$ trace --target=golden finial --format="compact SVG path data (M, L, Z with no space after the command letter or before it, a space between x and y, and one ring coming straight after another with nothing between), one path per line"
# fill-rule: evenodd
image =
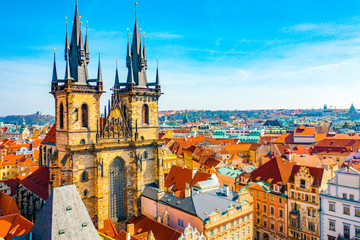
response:
M66 15L65 19L66 17L66 26L68 24L67 19L68 17Z
M135 7L137 4L137 2L135 2Z

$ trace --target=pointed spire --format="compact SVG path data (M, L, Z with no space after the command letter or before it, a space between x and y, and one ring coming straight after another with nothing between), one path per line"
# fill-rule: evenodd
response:
M145 48L145 36L143 36L143 40L144 38L143 43L143 56L145 65L145 69L147 69L147 60Z
M158 87L160 87L159 70L158 63L158 59L157 61L157 65L156 78L155 86Z
M130 68L131 54L131 52L129 40L129 32L128 34L128 38L127 49L126 64L127 67Z
M69 52L68 50L66 61L66 62L65 78L63 79L67 80L70 80L71 78L70 65Z
M103 82L102 76L101 63L101 59L100 61L101 54L99 50L99 59L98 70L97 81L98 83Z
M120 84L118 70L117 59L116 61L116 69L115 78L115 82L114 87L116 87L120 86Z
M145 60L144 62L142 47L141 43L140 41L139 53L140 51L139 62L139 66L141 70L144 66L145 68Z
M133 68L132 59L130 62L130 68L128 72L127 85L135 85L135 83L133 74L134 72L133 73Z
M56 61L56 54L54 51L54 60L53 69L52 80L52 84L57 84L58 82L57 74Z
M138 27L137 18L137 2L135 2L135 23L133 35L132 48L132 55L133 57L134 53L139 54L140 43L141 41Z
M85 47L85 54L86 62L88 65L89 61L89 51L88 36L88 26L86 26L86 32Z
M67 21L67 16L66 19L66 32L65 47L65 52L64 50L65 54L65 61L67 58L67 52L68 52L70 48L69 41L68 31L67 24L68 24Z

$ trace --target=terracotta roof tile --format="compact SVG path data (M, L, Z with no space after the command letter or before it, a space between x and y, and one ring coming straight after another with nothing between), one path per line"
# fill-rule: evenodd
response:
M7 194L3 193L0 192L0 216L8 215L17 213L21 213L20 212L15 200Z
M4 238L5 239L10 239L13 237L25 234L28 234L31 230L33 223L29 221L25 218L19 214L13 214L9 215L0 217L0 237Z
M48 168L44 167L40 167L40 168L24 179L20 181L20 184L27 188L28 189L41 198L45 200L49 197L49 172Z

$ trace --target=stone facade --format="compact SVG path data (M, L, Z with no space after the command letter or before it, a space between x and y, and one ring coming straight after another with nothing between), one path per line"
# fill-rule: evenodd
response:
M56 66L54 62L52 93L55 99L56 113L56 154L49 163L51 184L53 188L65 185L75 184L91 217L97 227L102 227L103 220L110 217L119 227L124 226L124 221L140 213L140 195L145 184L155 184L163 190L162 152L158 150L163 144L163 140L158 140L158 99L161 95L158 74L155 83L147 83L146 76L147 61L145 51L145 47L141 47L141 41L136 21L132 47L128 44L127 66L129 71L127 83L119 83L117 69L115 83L111 100L100 117L100 98L103 92L100 59L97 79L88 79L87 66L89 62L86 37L85 48L72 39L77 38L82 40L81 29L74 26L70 45L66 50L67 72L65 80L58 80L56 74ZM74 25L79 25L78 11L76 6ZM82 55L84 50L86 58ZM78 70L77 74L72 73Z

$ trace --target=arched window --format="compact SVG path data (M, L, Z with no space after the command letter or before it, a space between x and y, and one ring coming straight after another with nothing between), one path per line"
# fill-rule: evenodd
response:
M64 110L63 103L60 103L59 116L59 121L60 129L63 129L64 127Z
M83 104L81 110L82 108L82 127L88 128L88 108L87 104Z
M80 142L80 144L85 144L85 140L83 138Z
M81 181L83 182L87 182L88 180L88 173L85 171L83 171L81 177Z
M123 105L123 115L125 121L127 118L127 110L126 105Z
M124 199L124 186L125 188L124 181L124 167L123 163L120 159L116 158L115 158L109 167L109 181L110 199L109 214L110 218L117 218L118 220L122 220L125 218Z
M148 158L148 154L145 150L143 154L143 159L147 159Z
M142 110L142 123L145 124L149 124L149 109L148 105L144 104Z
M88 190L85 189L83 192L83 196L86 197L88 196Z

